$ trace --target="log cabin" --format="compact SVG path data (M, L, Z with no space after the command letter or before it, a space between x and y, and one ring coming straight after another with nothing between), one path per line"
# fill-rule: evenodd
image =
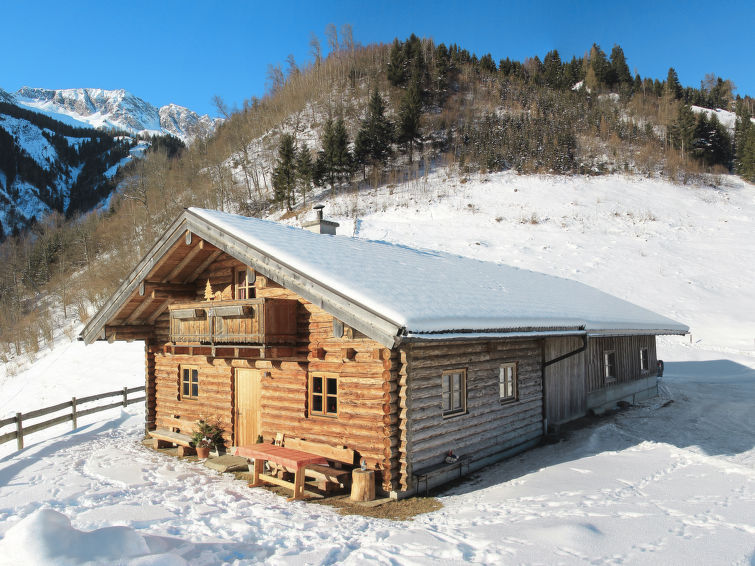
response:
M180 215L82 330L81 340L143 340L145 344L146 430L169 426L173 419L218 418L222 423L227 446L246 446L284 435L351 449L376 473L378 490L397 499L535 446L551 426L611 407L621 400L633 402L657 395L656 335L687 333L684 325L580 283L495 263L387 243L333 235L335 222L311 222L307 230L263 220L192 207Z

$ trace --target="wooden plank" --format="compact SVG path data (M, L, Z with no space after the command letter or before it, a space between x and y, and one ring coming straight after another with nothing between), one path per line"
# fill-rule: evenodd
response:
M67 415L63 415L56 418L29 426L25 425L23 430L24 436L38 431L43 430L62 423L67 422L72 420L73 416L71 414Z
M333 446L326 444L309 441L296 438L286 437L284 441L285 446L293 449L320 455L328 459L354 465L355 454L354 450L341 446Z
M89 402L95 401L110 397L117 396L122 396L122 390L116 391L87 396L87 397L78 398L77 401L79 405Z
M218 249L209 255L202 263L184 279L185 284L196 280L198 276L202 274L224 251Z
M10 424L15 424L16 422L16 417L14 416L15 417L11 417L0 420L0 428L1 428Z
M193 446L191 437L187 435L170 431L165 429L157 429L149 432L148 433L151 437L184 446L191 447Z
M0 444L11 441L12 440L17 438L17 433L14 429L14 431L0 435Z
M88 409L84 410L77 411L78 418L87 415L117 407L121 407L123 402L119 401L119 402L109 404Z
M162 280L163 283L169 282L176 278L197 255L205 249L205 242L199 239L199 242L195 245L190 250L184 257Z
M34 418L52 413L71 407L71 401L67 401L56 405L28 412L29 413L23 413L23 417L25 421ZM12 421L15 422L15 417Z
M141 304L125 319L124 324L130 325L134 323L145 310L150 307L154 300L153 296L148 296L142 300Z

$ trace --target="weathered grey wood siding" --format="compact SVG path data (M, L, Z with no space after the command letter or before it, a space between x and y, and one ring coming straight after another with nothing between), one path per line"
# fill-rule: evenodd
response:
M586 411L585 351L544 368L546 418L549 424L555 424L565 422L583 416ZM578 337L556 337L546 339L544 349L545 361L556 359L560 356L576 350L582 346L582 339Z
M655 335L643 335L641 336L602 337L588 339L587 358L587 393L591 392L610 385L627 382L656 375L657 371L656 367L657 361L656 344ZM614 350L616 354L616 380L607 382L604 377L603 354L609 350ZM642 372L640 368L640 348L648 348L649 371Z
M400 399L401 455L401 488L409 487L413 471L440 463L450 449L457 455L467 455L474 460L479 460L542 436L542 393L541 364L542 348L541 341L524 339L464 342L415 342L402 349L401 384L407 383L407 398ZM453 369L466 369L467 377L466 413L444 418L441 407L442 397L441 372ZM518 377L518 400L502 404L499 395L499 365L508 362L516 362Z

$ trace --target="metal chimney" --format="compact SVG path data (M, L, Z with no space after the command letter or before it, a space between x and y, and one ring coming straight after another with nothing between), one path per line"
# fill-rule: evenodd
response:
M302 226L305 229L315 233L332 235L336 235L336 230L339 226L339 223L327 220L324 219L323 214L324 205L319 204L312 207L316 211L317 219L313 221L303 223Z

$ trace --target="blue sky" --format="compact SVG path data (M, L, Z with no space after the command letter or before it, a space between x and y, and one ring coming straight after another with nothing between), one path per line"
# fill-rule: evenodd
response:
M674 66L683 85L697 86L709 71L734 81L739 95L755 95L755 32L755 2L581 2L425 1L347 2L343 1L305 2L182 1L134 0L118 2L38 1L34 3L0 0L0 18L3 22L0 45L0 87L11 92L25 85L52 88L94 87L111 89L124 88L157 106L173 102L203 113L216 114L211 99L218 94L231 106L240 106L246 98L264 95L268 63L284 63L289 53L299 62L308 61L310 32L317 33L325 51L325 25L350 23L358 43L391 42L395 36L404 39L412 33L449 44L454 43L480 55L490 52L496 61L507 56L519 60L557 48L563 59L584 54L595 41L609 54L614 44L622 45L631 70L644 76L664 79L669 66Z

